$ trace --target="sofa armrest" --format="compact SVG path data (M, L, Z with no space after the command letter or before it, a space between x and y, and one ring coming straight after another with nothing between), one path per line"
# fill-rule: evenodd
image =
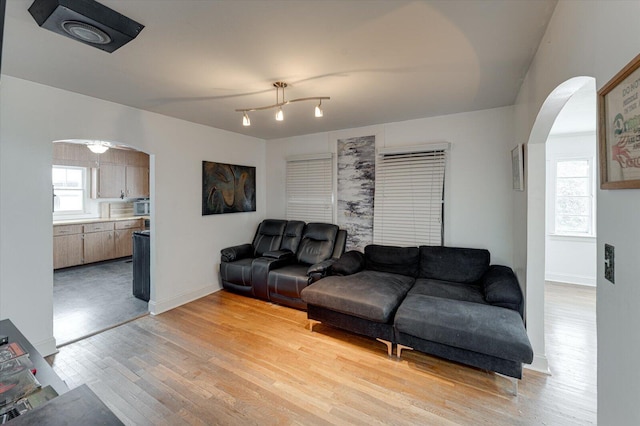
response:
M353 250L345 253L332 265L331 271L332 275L342 275L340 276L351 275L358 272L363 270L365 266L365 258L364 254L358 251Z
M288 250L284 249L286 250L281 250L271 251L263 253L263 257L265 257L275 259L284 259L290 257L294 258L294 254L292 251Z
M329 272L332 266L336 261L336 259L329 259L324 261L314 264L309 267L307 271L307 276L310 278L309 283L312 283L328 275Z
M493 305L507 308L518 311L522 317L524 304L522 292L517 279L512 269L506 266L496 265L492 265L484 275L481 280L484 289L485 301Z
M252 257L254 252L253 244L241 244L243 245L234 246L226 248L221 250L221 262L231 262L246 258Z

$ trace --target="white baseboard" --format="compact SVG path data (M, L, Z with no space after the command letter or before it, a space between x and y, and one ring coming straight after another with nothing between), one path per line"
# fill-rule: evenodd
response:
M149 312L154 315L156 315L170 310L220 290L217 286L210 285L190 292L184 293L169 299L160 301L149 301Z
M37 351L44 357L54 354L58 352L56 341L54 337L50 338L33 344Z
M534 355L533 363L529 364L524 364L524 368L539 372L544 374L551 375L548 362L546 356Z
M545 281L553 281L557 282L573 284L589 286L596 286L597 280L593 277L574 275L563 274L551 273L545 273Z

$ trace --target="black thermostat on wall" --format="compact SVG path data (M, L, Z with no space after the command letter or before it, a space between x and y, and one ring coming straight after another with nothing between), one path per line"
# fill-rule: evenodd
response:
M2 335L0 335L0 346L8 343L8 336Z

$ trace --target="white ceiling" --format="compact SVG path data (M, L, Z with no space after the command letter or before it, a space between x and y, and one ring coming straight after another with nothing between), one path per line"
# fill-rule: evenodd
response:
M5 74L222 129L266 139L270 139L512 105L555 6L557 0L525 0L371 1L343 0L303 1L101 0L103 4L145 25L139 36L112 55L38 27L27 11L33 0L8 0L2 66ZM320 119L313 118L313 101L285 106L285 122L275 122L272 110L251 113L252 127L242 127L241 116L235 109L275 104L274 80L288 82L287 99L314 96L331 96L331 100L323 102L325 117Z

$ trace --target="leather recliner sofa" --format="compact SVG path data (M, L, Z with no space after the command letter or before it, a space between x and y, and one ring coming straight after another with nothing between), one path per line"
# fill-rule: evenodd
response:
M324 276L331 264L343 254L346 242L346 231L339 229L337 225L325 223L305 223L301 221L290 221L274 219L266 219L258 227L252 243L235 246L221 250L220 278L223 288L234 292L300 309L307 309L299 293L309 284Z

